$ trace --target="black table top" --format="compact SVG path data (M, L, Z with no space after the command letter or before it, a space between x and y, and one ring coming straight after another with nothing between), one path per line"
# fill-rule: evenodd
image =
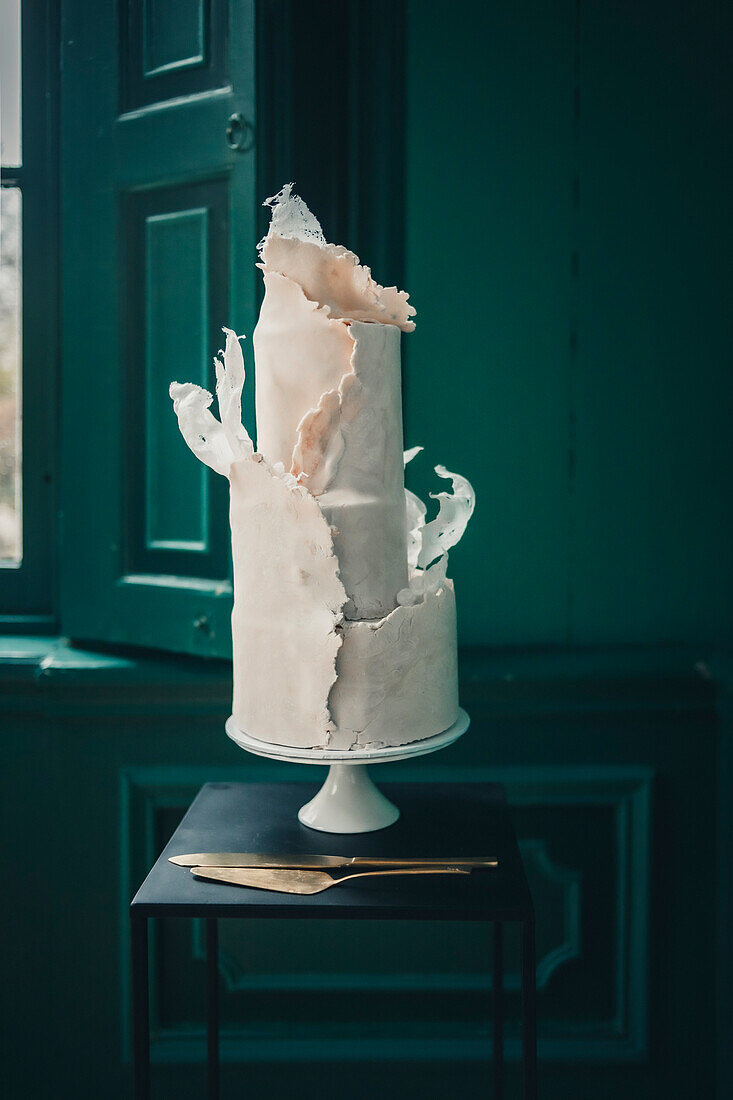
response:
M488 783L382 784L384 794L401 809L400 820L390 827L373 833L341 835L318 832L299 824L296 811L316 793L317 785L305 783L207 783L201 790L131 903L132 916L252 917L522 920L532 918L532 902L502 786ZM310 896L283 894L195 879L187 869L168 863L168 856L207 851L221 851L390 856L396 857L497 856L500 867L463 876L425 876L358 879Z

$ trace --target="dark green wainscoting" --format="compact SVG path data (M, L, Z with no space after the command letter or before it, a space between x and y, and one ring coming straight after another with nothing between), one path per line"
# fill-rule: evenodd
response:
M635 650L501 655L477 648L462 654L462 699L474 722L463 741L421 764L403 763L376 770L377 776L413 781L500 779L507 787L537 906L541 1081L544 1098L714 1096L714 990L716 767L719 751L718 685L691 653ZM127 911L128 901L200 785L207 780L255 781L315 777L311 769L275 765L239 752L223 735L231 681L227 663L85 654L49 641L15 639L0 665L6 754L2 837L7 852L4 988L11 991L4 1076L11 1097L124 1097L130 1088ZM221 931L224 1096L376 1096L475 1096L489 1094L490 929L477 927L400 926L229 922ZM157 924L152 940L152 1049L157 1095L183 1100L203 1095L203 974L200 926L184 921ZM517 943L509 937L506 983L510 1072L516 1076L518 1052Z

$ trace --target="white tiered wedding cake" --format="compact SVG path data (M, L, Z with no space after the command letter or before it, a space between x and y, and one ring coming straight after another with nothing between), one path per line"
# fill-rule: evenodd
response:
M240 420L245 363L238 337L226 329L226 347L216 365L219 422L209 410L213 396L194 384L173 383L170 388L181 431L193 453L230 481L234 586L233 635L235 724L250 736L276 745L352 749L406 744L438 734L455 723L458 712L455 600L452 582L446 578L447 550L460 539L475 505L468 481L437 466L436 473L452 481L453 493L438 493L438 517L426 523L426 506L404 488L404 466L421 448L403 454L400 355L401 332L414 330L414 311L405 292L379 286L352 252L326 242L318 222L289 185L267 203L272 209L271 226L259 249L266 291L254 337L257 451Z

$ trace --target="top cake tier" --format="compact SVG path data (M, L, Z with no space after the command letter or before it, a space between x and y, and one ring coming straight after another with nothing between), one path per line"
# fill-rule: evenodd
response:
M254 336L258 450L274 463L282 463L316 498L333 531L341 578L348 597L343 613L350 619L380 619L397 606L397 593L408 585L401 399L400 332L414 329L413 311L404 292L379 286L351 251L326 243L319 224L301 201L286 189L273 201L271 229L259 248L266 292Z

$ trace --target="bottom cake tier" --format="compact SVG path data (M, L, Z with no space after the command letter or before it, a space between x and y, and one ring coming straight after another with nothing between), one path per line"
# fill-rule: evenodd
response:
M434 736L453 725L458 713L455 595L452 582L448 580L437 592L427 594L421 602L411 606L400 606L380 621L345 621L340 629L343 640L336 661L337 678L329 694L329 708L333 722L329 746L342 749L399 745Z
M452 582L443 578L435 589L423 592L419 585L405 595L411 602L399 605L382 619L347 620L342 613L347 599L333 547L332 531L313 496L254 454L231 466L231 521L234 570L233 649L233 717L238 729L259 740L282 746L343 749L406 744L438 734L452 725L458 714L455 599ZM418 571L415 580L426 576Z
M398 607L382 620L345 621L335 630L341 641L336 658L336 678L327 697L328 712L325 727L320 714L308 709L308 700L312 698L312 683L308 678L309 662L286 664L293 637L288 622L259 623L256 630L237 630L236 615L234 634L234 692L233 715L236 726L257 739L284 746L348 749L401 745L431 737L452 726L458 715L458 696L455 595L452 582L448 579L437 592L427 594L419 604Z

